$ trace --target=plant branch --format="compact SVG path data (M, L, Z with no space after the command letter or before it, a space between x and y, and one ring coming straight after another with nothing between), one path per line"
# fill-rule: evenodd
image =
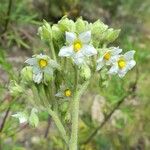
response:
M7 18L5 24L4 30L3 32L4 34L7 30L10 19L10 15L12 6L12 0L9 0L7 14Z
M2 121L2 123L0 127L0 131L1 133L3 129L7 118L10 110L10 107L7 108L9 109L7 109L4 117Z
M69 150L77 150L78 140L78 126L79 110L79 106L80 98L83 93L87 87L89 83L89 81L85 82L82 86L80 90L79 88L79 92L77 88L78 82L78 68L75 67L75 90L73 99L72 108L72 121L71 134L71 138L69 144Z
M52 38L50 42L49 40L50 50L52 54L52 58L57 62L57 60L54 47L53 40Z
M19 129L14 133L13 133L9 136L11 137L15 135L28 127L28 123L24 124L20 129L16 128ZM14 130L15 130L15 129L14 128Z
M67 145L68 143L68 138L64 127L61 121L56 113L52 110L50 109L52 108L47 108L48 113L50 114L56 125L58 129L62 136L62 137L66 143Z
M47 123L47 127L45 131L44 138L47 138L48 136L49 131L51 123L51 117L49 115Z

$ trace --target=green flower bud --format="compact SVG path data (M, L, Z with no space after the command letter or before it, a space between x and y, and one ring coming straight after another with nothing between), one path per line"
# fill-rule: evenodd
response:
M64 120L66 121L64 122L70 123L71 121L71 114L68 112L66 112Z
M99 20L97 20L97 21L93 23L91 29L93 40L93 45L97 47L98 47L100 42L101 42L102 38L102 36L101 35L107 30L108 26L104 24L104 23Z
M85 65L81 67L81 72L80 73L81 77L82 77L87 80L88 79L91 77L91 71L88 65Z
M43 23L44 22L43 26L39 27L38 32L39 36L40 34L41 40L43 40L48 41L52 39L52 30L50 24L49 26L49 22L48 24L44 19Z
M58 25L60 29L62 32L69 31L74 32L75 30L75 25L74 21L67 19L69 18L63 17L58 23Z
M18 85L16 81L12 80L11 79L9 86L9 90L11 95L15 97L16 97L22 94L24 90L20 85Z
M60 29L58 26L59 25L53 25L52 28L52 34L54 39L57 43L57 45L61 48L63 45L65 41L64 34Z
M64 36L62 31L59 29L58 25L53 25L52 28L52 33L55 40L59 40L60 39L64 37L62 36Z
M29 83L33 81L32 76L33 75L32 71L32 67L31 66L28 66L24 67L21 71L21 78L23 82L28 83Z
M53 78L53 77L46 73L44 73L44 83L46 84L51 82Z
M108 27L109 26L104 24L104 23L99 20L98 20L92 24L92 33L95 34L101 34L105 31L106 31Z
M120 32L120 28L119 30L115 30L111 28L109 29L103 34L103 38L104 42L110 43L115 41L118 37Z
M76 27L76 31L77 33L81 33L85 31L86 27L85 21L84 21L80 18L79 17L75 23Z
M64 102L64 103L60 105L60 109L62 113L65 113L68 109L68 102Z

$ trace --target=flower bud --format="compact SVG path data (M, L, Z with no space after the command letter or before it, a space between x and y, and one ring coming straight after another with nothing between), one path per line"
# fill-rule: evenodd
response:
M53 78L52 76L46 73L44 73L44 83L46 84L51 82Z
M23 82L30 83L32 80L33 82L32 75L32 67L31 66L28 66L24 67L21 71L21 78Z
M11 95L15 97L16 97L23 93L23 88L19 85L15 82L17 81L11 80L9 86L9 90Z
M40 34L41 40L43 40L48 41L52 39L52 30L50 24L49 26L49 22L48 24L44 19L44 23L43 26L39 27L38 32L39 36Z
M71 114L68 112L66 112L65 117L64 119L66 123L70 123L71 121Z
M65 113L68 109L68 102L64 102L61 106L60 104L60 109L62 113Z
M83 18L78 18L76 22L75 21L76 29L77 33L80 33L85 31L86 27L86 22L81 19Z
M91 77L91 71L89 67L90 66L85 65L81 67L81 71L80 75L85 79L87 80L88 79Z
M58 23L58 25L62 32L69 31L70 31L74 32L75 28L75 24L74 21L70 20L67 18L63 17Z
M103 41L109 43L113 42L114 41L118 38L120 31L121 30L115 30L111 28L109 29L105 32L104 33L102 37L103 37Z

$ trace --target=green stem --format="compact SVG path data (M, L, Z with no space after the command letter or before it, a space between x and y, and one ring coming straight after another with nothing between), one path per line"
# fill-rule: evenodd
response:
M63 138L66 143L67 145L68 143L68 138L65 130L63 125L60 120L57 114L49 108L47 110L49 114L50 114L56 125Z
M62 136L62 137L66 143L67 145L68 143L68 138L66 132L62 123L58 116L57 111L54 107L54 110L52 110L49 102L47 98L49 97L46 97L46 95L43 85L41 85L41 91L44 98L45 96L45 99L43 99L43 103L45 107L46 107L49 114L52 118L56 125L59 131ZM53 93L52 93L51 98L53 98L55 97L52 97ZM55 101L55 99L52 100Z
M51 39L50 44L50 48L52 55L53 59L57 62L57 60L54 47L53 41Z
M89 81L85 82L82 86L80 90L79 88L79 91L77 91L78 77L78 73L76 69L75 85L75 91L73 100L72 109L72 123L71 134L71 138L69 144L69 150L77 150L78 140L78 126L79 110L79 101L82 94L84 92L88 85Z

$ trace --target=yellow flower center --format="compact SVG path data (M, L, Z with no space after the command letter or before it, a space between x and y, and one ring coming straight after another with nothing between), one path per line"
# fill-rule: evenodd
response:
M111 56L110 52L106 52L104 56L104 58L105 60L109 60Z
M119 61L118 59L118 65L120 69L123 69L126 65L126 61L124 59L120 59Z
M64 93L66 97L70 97L72 93L71 94L71 90L67 89L66 89Z
M40 68L43 68L47 66L48 64L47 60L43 59L41 59L40 58L39 63Z
M75 52L81 51L79 50L82 48L82 44L80 40L76 40L73 44L73 48Z

